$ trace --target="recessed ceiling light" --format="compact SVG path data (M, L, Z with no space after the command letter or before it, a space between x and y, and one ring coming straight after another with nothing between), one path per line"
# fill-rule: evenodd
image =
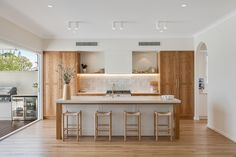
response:
M182 9L183 8L187 7L187 5L188 4L184 3L182 4L181 5Z
M52 8L54 6L50 4L49 3L48 8Z

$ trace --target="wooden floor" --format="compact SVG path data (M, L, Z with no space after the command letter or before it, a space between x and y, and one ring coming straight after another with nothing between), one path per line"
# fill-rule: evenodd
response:
M83 137L80 142L70 141L63 142L55 139L55 122L52 120L45 120L34 124L22 131L0 142L0 157L66 157L89 157L87 156L95 157L111 157L122 156L135 157L142 156L146 157L150 156L171 157L188 157L192 156L197 157L236 157L236 144L211 130L207 129L205 121L199 121L185 120L181 121L181 129L180 140L172 142L165 138L160 140L159 142L155 142L153 138L149 137L144 137L140 143L134 139L130 139L126 142L123 142L123 138L119 137L114 137L112 142L102 141L94 142L92 137Z
M33 121L20 121L4 120L0 120L0 138L20 128L32 122Z

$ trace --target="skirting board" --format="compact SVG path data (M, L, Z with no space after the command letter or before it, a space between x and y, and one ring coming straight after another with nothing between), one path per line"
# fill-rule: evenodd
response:
M214 127L213 127L208 124L207 127L208 128L220 134L233 142L236 143L236 139L235 139L231 136L227 134L222 131L219 130Z

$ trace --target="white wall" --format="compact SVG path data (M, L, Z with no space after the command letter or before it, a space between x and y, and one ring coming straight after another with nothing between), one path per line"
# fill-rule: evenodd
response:
M19 71L20 72L15 72L11 71L13 72L0 72L0 86L13 86L17 87L17 94L35 94L35 91L33 87L33 83L38 82L38 72L36 71L23 72Z
M53 51L53 50L58 51L69 50L74 51L78 50L83 51L111 51L115 50L120 51L140 51L145 50L143 51L150 50L148 51L167 50L193 50L194 47L193 42L193 38L163 38L149 39L145 39L139 38L141 39L94 39L76 40L57 39L59 40L49 39L45 39L43 42L44 47L43 45L44 50ZM78 47L78 45L76 48L75 43L77 41L93 41L98 42L98 46L89 47L89 46ZM140 42L141 41L159 41L161 42L161 46L156 46L158 47L152 46L138 46L138 42Z
M13 45L17 47L18 47L34 51L41 51L42 49L42 39L30 32L16 25L5 19L1 17L0 18L0 25L1 23L0 32L0 39L4 41L8 42Z
M200 42L206 43L208 51L209 63L209 68L208 72L209 76L208 93L208 126L236 142L236 122L235 124L236 116L235 112L236 110L236 101L235 97L236 81L236 74L235 70L236 64L236 48L235 44L236 38L236 30L235 32L236 24L236 14L226 20L203 32L195 37L195 49Z
M62 40L64 39L52 40L48 39L44 40L44 50L53 51L97 51L104 52L105 56L105 73L112 74L128 74L132 73L132 51L149 51L172 50L194 50L193 42L193 38L164 38L160 39L156 39L101 39L71 40ZM157 41L161 42L161 46L139 46L137 42L142 42L144 41L148 42L153 41ZM76 41L90 42L90 41L94 42L98 42L98 46L84 46L76 47Z

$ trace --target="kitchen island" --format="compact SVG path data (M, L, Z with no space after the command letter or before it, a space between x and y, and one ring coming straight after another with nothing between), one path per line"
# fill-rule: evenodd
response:
M71 112L72 111L77 111L81 110L83 113L83 131L83 135L93 135L94 118L94 112L99 111L110 111L114 112L113 116L113 121L116 121L113 124L113 136L122 136L123 130L122 132L123 112L126 111L140 111L142 115L142 122L143 136L153 136L153 112L156 111L164 112L168 111L172 111L174 116L174 126L175 138L178 139L179 137L179 105L181 101L177 99L169 100L164 100L159 96L113 96L115 97L109 96L73 96L71 100L66 100L58 99L56 109L56 138L61 140L62 136L61 128L62 126L62 118L61 114L67 110Z

